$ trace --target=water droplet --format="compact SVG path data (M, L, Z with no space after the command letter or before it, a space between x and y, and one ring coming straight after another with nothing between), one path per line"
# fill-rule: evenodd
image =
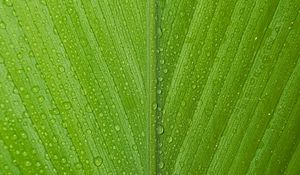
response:
M22 58L22 54L23 53L19 52L18 51L17 56L20 60Z
M120 131L120 126L119 125L115 125L115 129L116 131Z
M160 38L162 36L162 32L161 28L158 28L157 33Z
M55 109L50 110L50 114L55 115L61 114L60 113L60 112L57 108L53 108Z
M54 26L53 28L53 32L54 34L58 34L57 30Z
M137 146L135 145L132 146L133 150L137 150Z
M27 161L26 161L25 165L27 166L31 166L32 165L31 162Z
M33 91L31 92L38 93L40 89L38 86L33 86L31 90Z
M81 169L82 167L81 162L80 164L79 162L75 164L75 166L77 169Z
M65 68L64 67L60 65L59 67L58 65L59 72L62 72L60 73L65 72Z
M101 166L103 162L102 158L98 156L99 157L95 157L94 160L94 164L97 166Z
M10 7L11 6L13 5L12 1L10 0L4 0L4 4Z
M33 57L34 55L33 51L31 49L29 52L29 56Z
M154 111L155 110L157 109L157 103L153 103L152 107Z
M71 109L71 104L68 100L67 102L64 102L63 105L64 109L68 110Z
M45 100L44 96L39 96L38 99L39 102L41 103L45 101Z
M162 91L159 89L158 91L157 89L157 94L161 94Z
M173 140L174 139L170 136L168 139L168 143L171 143Z
M5 29L6 28L6 24L2 21L0 21L0 28Z
M164 164L161 160L159 163L159 167L161 170L164 166Z
M36 162L35 166L36 165L38 167L42 166L41 165L41 163L40 162Z
M162 125L158 125L156 129L158 134L160 135L164 133L164 129Z

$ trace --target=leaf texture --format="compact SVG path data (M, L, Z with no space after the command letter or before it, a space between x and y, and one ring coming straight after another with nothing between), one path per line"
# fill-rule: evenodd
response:
M146 0L142 1L134 0L61 0L0 0L0 174L247 174L281 174L296 175L300 173L300 97L300 20L299 16L300 0Z

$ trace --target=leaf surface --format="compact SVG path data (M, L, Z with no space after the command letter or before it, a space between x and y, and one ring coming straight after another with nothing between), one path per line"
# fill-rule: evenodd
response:
M64 1L48 0L0 0L0 174L271 174L300 174L299 144L300 138L300 61L300 21L298 16L300 7L300 0L210 0L144 0L120 0L68 0Z

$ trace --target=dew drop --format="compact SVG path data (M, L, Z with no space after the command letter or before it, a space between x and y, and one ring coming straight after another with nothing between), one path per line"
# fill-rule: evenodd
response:
M22 53L20 51L18 54L17 52L17 56L20 60L22 57Z
M26 161L25 165L27 166L31 166L32 165L31 162L27 161Z
M164 166L164 163L162 162L159 163L159 167L161 170Z
M71 104L68 100L67 102L64 102L63 105L64 109L68 110L71 109Z
M164 133L164 129L162 125L158 125L157 129L156 129L158 134L160 135Z
M94 158L94 164L97 166L101 166L103 162L102 158L98 156Z
M39 102L41 103L45 101L45 100L44 96L39 96L38 99Z
M12 1L10 0L4 0L4 4L10 7L11 6L13 5Z
M6 28L6 24L2 21L0 21L0 28L5 29Z
M156 110L157 108L157 103L154 103L152 106L153 110Z
M33 86L31 90L33 91L31 92L38 93L40 89L39 88L38 86Z
M79 162L75 164L75 166L77 169L81 169L82 167L81 162L80 164Z
M162 32L161 28L158 28L157 33L160 38L162 36Z
M174 139L170 136L168 139L168 143L171 143L173 140Z
M64 67L60 65L59 67L58 65L59 72L62 72L60 73L65 72L65 68Z
M120 131L120 126L119 125L115 125L115 129L116 131Z
M137 146L135 145L132 146L133 150L137 150Z
M57 108L53 108L55 109L50 110L50 114L55 115L61 114L60 113L60 112Z

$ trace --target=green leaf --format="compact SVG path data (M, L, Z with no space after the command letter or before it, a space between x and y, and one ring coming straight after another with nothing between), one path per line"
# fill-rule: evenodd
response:
M300 0L239 0L147 0L143 1L133 0L68 0L64 1L48 0L0 0L0 174L271 174L300 174L300 168L300 85L300 19L298 15L300 7Z

